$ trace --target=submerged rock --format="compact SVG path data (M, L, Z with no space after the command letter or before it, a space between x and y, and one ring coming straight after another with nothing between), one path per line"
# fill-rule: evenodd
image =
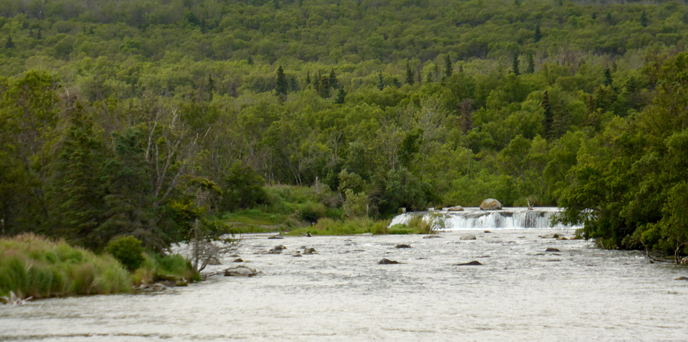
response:
M484 233L487 234L491 233L491 231L487 230L485 230Z
M547 235L538 236L541 238L552 238L556 239L560 237L560 235L558 234L545 234Z
M565 237L560 236L560 237L557 238L557 240L569 240Z
M222 264L218 258L214 257L213 257L209 259L207 265L211 265L214 266L218 265L222 265Z
M392 260L388 260L390 259L383 258L377 263L380 264L399 264L399 262Z
M425 239L437 238L441 238L441 236L437 235L429 235L422 237Z
M688 277L678 277L680 278L676 278L675 280L688 280Z
M397 248L411 248L411 246L407 244L398 244L394 247Z
M547 248L545 252L560 252L560 250L556 248Z
M473 235L465 235L460 237L460 240L476 240L477 238Z
M483 264L477 261L470 261L472 262L464 263L455 264L455 266L474 266L483 265Z
M371 233L363 233L359 235L363 236L373 236L373 234Z
M268 251L268 254L280 254L284 249L288 249L285 246L281 245L277 245L272 249Z
M297 253L292 255L292 257L302 257L302 255L301 254L297 252Z
M233 262L237 263L244 262L243 260L244 259L238 258L233 261Z
M308 255L313 254L317 254L316 250L313 248L304 248L303 254Z
M498 200L490 198L488 198L483 201L480 205L480 209L483 210L500 210L502 209L502 205Z
M461 206L452 206L454 207L450 207L445 210L452 212L464 211L464 208Z
M268 237L268 239L283 239L283 237L278 235L276 235Z
M250 277L255 276L257 275L257 271L248 267L244 266L236 266L238 267L229 268L224 271L224 276L246 277Z

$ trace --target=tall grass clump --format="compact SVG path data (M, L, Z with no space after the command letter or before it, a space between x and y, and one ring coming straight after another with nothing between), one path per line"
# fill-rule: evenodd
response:
M109 255L97 256L93 253L78 247L73 247L62 241L55 242L33 234L25 234L10 238L0 238L0 296L8 295L11 290L21 297L45 298L55 296L99 294L107 294L130 291L131 287L131 276L122 266L119 262Z

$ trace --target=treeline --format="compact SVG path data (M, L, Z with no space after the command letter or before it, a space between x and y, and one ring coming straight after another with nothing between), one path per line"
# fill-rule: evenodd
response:
M390 217L402 206L411 210L444 205L477 205L486 197L496 197L505 205L558 205L567 208L566 221L584 220L587 236L597 238L609 247L646 248L682 253L688 238L680 211L685 173L681 161L686 149L680 139L685 134L683 76L684 14L688 6L674 2L652 5L590 5L568 1L500 2L284 2L89 2L46 1L39 10L21 2L2 2L0 12L13 17L0 20L4 39L0 113L0 208L4 235L30 231L64 237L97 250L117 235L134 235L156 250L189 238L195 226L219 233L225 228L207 215L248 208L268 209L271 199L263 185L289 184L330 190L321 205L340 209L345 217Z

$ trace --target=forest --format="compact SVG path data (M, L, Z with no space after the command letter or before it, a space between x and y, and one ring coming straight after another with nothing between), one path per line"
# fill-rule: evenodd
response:
M29 232L60 238L99 252L117 236L133 235L149 250L163 251L175 242L189 241L201 225L208 236L218 236L231 230L226 218L244 212L284 218L293 227L361 219L387 219L403 208L412 210L451 205L475 206L490 196L509 206L558 206L566 209L560 220L584 225L585 235L606 248L643 249L679 256L688 253L688 58L685 48L688 31L688 4L672 1L473 0L469 1L423 0L242 0L5 0L0 3L0 211L3 236Z

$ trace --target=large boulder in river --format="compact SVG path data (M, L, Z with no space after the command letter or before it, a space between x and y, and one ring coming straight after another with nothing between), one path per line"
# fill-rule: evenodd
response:
M257 275L257 271L248 267L242 266L236 266L238 267L229 268L224 271L224 275L226 276L245 277L252 277Z
M500 210L502 209L502 205L498 200L490 198L486 199L481 203L480 208L482 210Z

